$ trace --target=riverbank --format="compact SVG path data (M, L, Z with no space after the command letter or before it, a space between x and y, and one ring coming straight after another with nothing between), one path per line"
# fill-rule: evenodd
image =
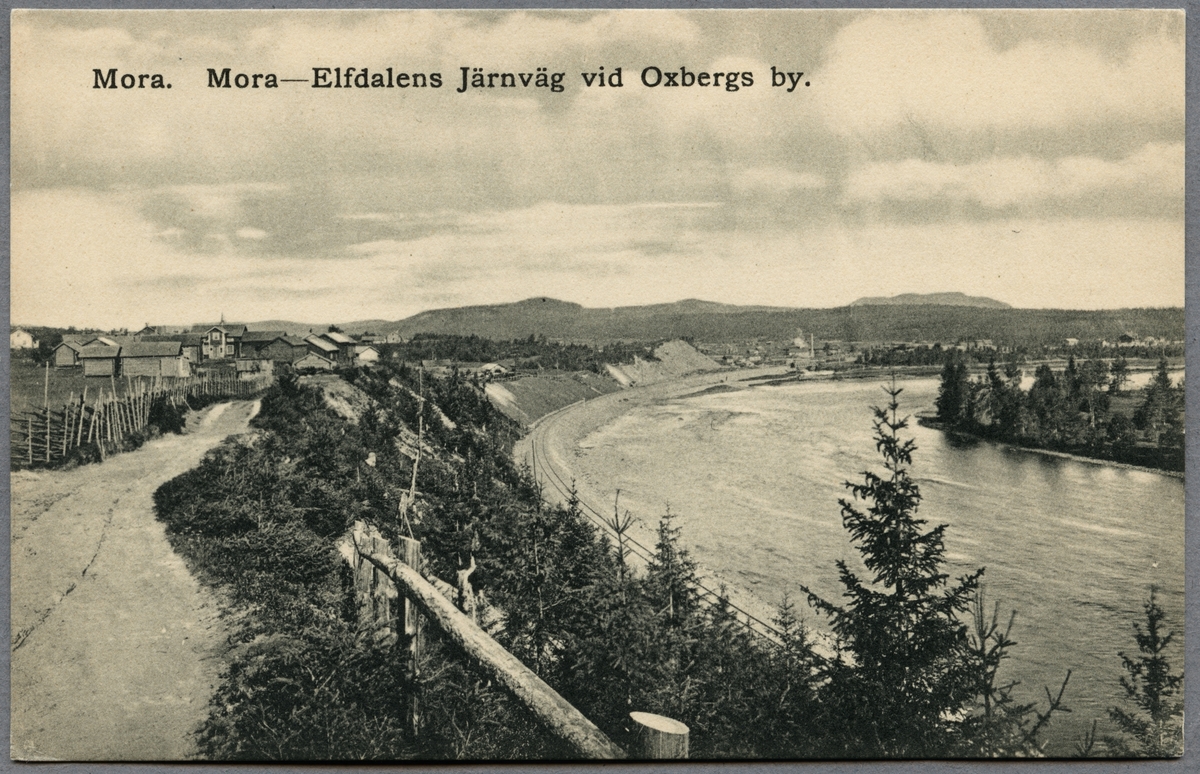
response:
M616 494L610 482L594 482L579 478L572 462L581 455L580 445L588 436L636 408L717 391L735 391L761 386L788 373L784 367L765 367L703 373L650 385L633 387L561 408L536 421L527 435L514 446L514 460L532 468L544 488L543 496L552 503L565 504L572 485L582 506L595 523L612 514ZM770 622L776 613L775 604L779 600L763 601L731 579L703 565L701 575L706 587L725 590L733 604L764 622ZM639 512L629 534L636 541L651 552L656 542L655 532L661 513ZM682 538L684 546L689 544L686 528Z
M1015 443L977 435L960 430L946 428L944 424L931 417L917 416L918 424L949 434L978 441L991 443L1003 448L1074 461L1094 465L1152 473L1181 480L1185 478L1184 472L1133 464L1059 451L1027 446Z

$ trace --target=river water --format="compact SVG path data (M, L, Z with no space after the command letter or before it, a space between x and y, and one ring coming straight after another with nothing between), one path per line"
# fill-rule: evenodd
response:
M1043 685L1056 689L1069 669L1073 672L1064 701L1074 712L1056 717L1050 736L1050 752L1069 755L1074 740L1098 717L1104 728L1107 707L1121 702L1119 650L1136 651L1132 628L1153 583L1178 639L1171 653L1176 668L1182 668L1184 561L1184 490L1182 480L1156 473L1045 456L986 442L957 442L914 421L908 431L918 445L911 470L923 495L919 514L931 524L949 524L945 539L950 572L956 576L984 566L987 599L999 603L1003 619L1015 608L1014 648L1001 676L1022 681L1017 693L1045 704ZM863 568L842 527L838 499L849 496L842 482L861 480L861 470L883 468L873 444L870 407L886 400L879 381L819 381L663 399L634 406L581 439L569 464L587 497L610 499L618 487L622 504L651 525L669 504L683 530L683 540L710 577L738 588L768 610L788 593L805 608L808 624L820 629L823 619L804 605L799 586L805 584L830 601L841 602L835 560L845 560L862 576ZM902 381L902 412L932 411L937 379Z

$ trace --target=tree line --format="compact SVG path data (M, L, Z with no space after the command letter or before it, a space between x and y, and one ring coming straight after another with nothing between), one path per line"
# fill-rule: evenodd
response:
M527 337L503 341L494 340L474 335L460 335L417 333L407 342L377 345L386 356L409 362L429 360L443 360L480 363L514 360L519 368L536 370L547 369L604 373L604 364L633 363L635 356L644 360L655 360L652 344L636 342L611 342L601 345L548 341L546 337L531 334Z
M1020 387L1025 373L1014 360L1000 367L991 359L985 373L971 379L965 359L952 356L945 360L936 404L938 422L951 429L1029 447L1050 449L1168 470L1182 471L1184 462L1184 383L1172 384L1166 359L1161 359L1149 384L1139 392L1126 390L1130 372L1125 358L1076 361L1072 356L1063 370L1056 371L1046 364L1038 365L1028 391Z
M907 472L916 447L904 438L896 387L874 417L883 470L848 484L841 517L866 571L837 564L845 595L835 603L802 589L817 617L828 622L831 640L819 639L794 602L784 598L774 619L779 641L761 640L737 624L726 599L706 604L695 589L698 571L669 512L658 521L654 552L646 564L633 561L625 535L632 515L614 509L609 534L585 519L574 495L562 506L548 506L528 470L515 466L510 447L519 430L463 378L432 379L409 367L388 365L346 374L372 401L355 422L333 413L318 390L285 376L263 399L253 435L226 440L196 468L163 485L154 497L173 544L203 580L220 588L230 604L233 651L199 738L203 757L214 759L530 759L566 757L565 751L522 708L492 686L452 645L430 632L415 682L407 669L404 637L391 645L358 628L349 570L335 544L357 518L373 523L388 536L409 535L421 540L429 571L445 579L468 578L472 608L489 610L490 633L619 744L630 742L630 709L676 717L691 728L693 758L982 757L1039 755L1052 714L1065 709L1062 688L1043 707L1015 702L1001 666L1013 642L982 598L982 569L953 580L945 574L945 526L930 527L917 515L922 493ZM1174 721L1174 691L1160 618L1152 617L1148 643L1129 661L1133 699L1146 698L1148 680L1157 680L1153 709L1134 703L1113 741L1081 742L1080 752L1111 751L1120 740L1134 748ZM414 737L404 725L405 702L414 693L420 696L424 731ZM426 449L416 470L416 500L409 500L418 443ZM1147 647L1159 661L1146 667Z

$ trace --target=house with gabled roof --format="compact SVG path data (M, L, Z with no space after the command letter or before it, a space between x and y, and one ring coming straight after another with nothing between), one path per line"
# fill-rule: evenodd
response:
M241 341L247 330L247 326L240 324L222 323L216 324L203 324L192 326L190 333L199 333L203 335L202 356L205 360L219 360L236 358L240 356Z
M336 344L320 335L311 334L304 339L309 349L309 351L333 362L338 362L340 350Z
M78 356L85 377L96 376L119 376L119 357L121 349L120 345L111 345L99 342L92 342L82 347Z
M79 355L83 348L83 345L77 341L64 339L61 343L56 346L53 351L53 357L55 368L72 367L76 367L80 365Z
M22 329L15 329L10 332L10 349L29 349L36 348L38 344L37 340L28 332Z
M184 356L182 343L178 341L134 341L121 345L120 350L120 373L132 377L143 376L154 377L158 376L183 377L191 375L192 369L190 361Z
M320 334L320 337L337 346L338 350L337 363L348 364L353 363L355 356L355 349L358 343L355 339L345 334L338 332L327 332Z

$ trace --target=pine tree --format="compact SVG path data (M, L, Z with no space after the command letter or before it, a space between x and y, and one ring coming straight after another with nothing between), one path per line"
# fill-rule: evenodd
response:
M978 570L950 584L945 572L944 525L925 530L926 521L917 516L921 495L909 473L915 441L898 437L909 423L898 415L900 389L891 384L887 406L873 408L876 446L884 459L885 474L865 472L862 484L847 483L854 500L840 500L843 522L872 577L864 581L841 560L837 564L848 603L839 607L805 588L810 604L829 618L841 652L828 663L821 699L827 714L828 754L848 756L924 757L947 754L956 743L961 718L978 694L979 670L959 615L968 609L983 570Z

